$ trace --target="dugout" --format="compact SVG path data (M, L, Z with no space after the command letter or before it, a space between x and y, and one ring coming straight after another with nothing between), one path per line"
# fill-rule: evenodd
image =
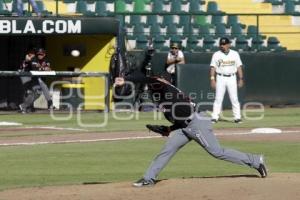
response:
M35 47L42 47L46 49L48 58L51 63L52 69L56 71L67 71L74 68L78 69L82 72L109 72L110 59L114 52L115 43L115 39L118 34L119 27L119 23L117 19L109 17L94 18L82 17L54 17L38 18L2 17L0 20L0 71L13 71L18 69L25 55L27 49ZM84 86L84 109L89 110L103 110L105 104L104 103L105 90L104 85L104 77L89 78L82 78L82 82ZM22 86L18 77L6 77L0 79L0 107L19 105L22 99ZM79 50L81 55L74 57L70 54L73 49ZM50 78L50 82L58 79Z

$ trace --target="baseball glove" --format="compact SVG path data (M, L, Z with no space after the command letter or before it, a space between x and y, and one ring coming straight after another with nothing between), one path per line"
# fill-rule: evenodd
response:
M146 126L149 130L159 134L163 136L168 137L170 133L169 127L168 126L158 125L153 125L147 124Z

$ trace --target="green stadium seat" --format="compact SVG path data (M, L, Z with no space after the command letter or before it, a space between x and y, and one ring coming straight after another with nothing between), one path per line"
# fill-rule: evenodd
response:
M205 4L205 1L199 0L190 0L189 12L193 14L200 14L205 12L203 10L202 12L201 5Z
M130 18L130 25L142 24L141 17L141 15L131 15Z
M204 51L205 51L209 52L218 50L218 47L214 46L215 42L216 42L213 38L212 36L208 35L209 36L205 36L203 42L203 47L202 47Z
M76 12L79 13L86 14L88 12L87 9L87 5L86 1L82 0L78 0L76 6Z
M210 29L211 28L207 25L200 25L199 28L199 35L202 37L206 37L211 36Z
M228 37L228 34L226 30L226 25L221 23L219 24L217 24L215 30L215 36L218 37Z
M245 36L243 35L241 35L236 38L235 46L232 48L238 51L249 51L250 49L249 44L248 46L248 42Z
M158 16L159 15L147 15L147 25L151 25L150 26L154 24L158 24L159 23Z
M136 39L136 48L139 49L146 49L148 45L148 40L147 36L143 35L138 35Z
M188 51L192 51L198 47L199 39L199 37L195 35L190 35L187 40L187 44L186 49Z
M133 9L135 13L139 13L148 12L146 9L146 4L150 4L148 3L144 0L134 0L134 7Z
M162 33L161 29L161 25L157 24L153 24L152 26L151 24L150 31L150 35L154 36L157 35L161 35Z
M252 51L256 51L254 52L261 51L267 51L267 47L264 46L263 43L264 45L264 40L261 38L253 38L252 41L250 49Z
M271 3L273 5L283 5L284 2L281 0L266 0L263 2L267 3Z
M223 16L221 15L212 15L211 21L212 22L210 23L215 25L223 23Z
M291 1L285 1L285 13L290 14L291 14L300 13L295 10L295 2Z
M246 28L246 25L240 23L238 19L238 16L236 15L229 15L227 18L227 25L226 23L227 27L230 27L236 24L240 25L242 28Z
M177 43L181 45L182 45L182 43L183 37L179 35L171 35L170 38L170 43Z
M171 12L174 13L183 13L186 12L182 9L181 4L182 4L181 0L172 0L171 3Z
M267 40L267 47L269 51L274 51L278 52L279 51L283 51L287 49L285 48L280 46L280 42L277 37L269 37Z
M176 24L169 24L167 27L167 35L177 35L178 33L177 28L178 28Z
M262 35L258 32L258 30L257 26L251 25L250 24L247 28L247 38L254 38L252 39L257 38L265 39L267 37Z
M116 0L115 3L115 12L121 13L125 12L129 12L129 10L127 8L127 4L131 4L132 2L132 0Z
M190 24L191 23L191 19L190 15L180 15L179 20L179 25L183 25Z
M65 4L71 3L75 3L77 1L75 0L63 0L63 3L67 3Z
M11 11L10 13L8 10L7 11L3 2L3 0L0 0L0 15L11 15Z
M144 28L145 28L144 25L140 24L136 24L133 28L133 34L134 36L143 35L145 33Z
M231 37L237 37L243 34L242 29L240 26L241 25L236 24L232 26L231 29Z
M173 15L164 15L163 18L163 25L169 26L167 25L172 24L174 24L174 20L175 22L174 17Z
M170 48L166 46L165 45L166 40L165 40L164 36L160 35L155 35L153 39L153 45L154 49L156 49L162 51L168 49Z
M95 8L95 14L98 16L109 16L113 15L113 13L107 10L107 2L105 1L96 1Z
M203 25L207 25L207 20L205 15L197 15L195 16L194 17L194 24Z
M159 0L153 0L153 3L152 12L159 13L164 13L167 11L164 11L164 5L163 1Z
M211 14L218 14L223 13L225 12L221 12L218 8L217 2L213 1L211 1L207 3L207 12Z

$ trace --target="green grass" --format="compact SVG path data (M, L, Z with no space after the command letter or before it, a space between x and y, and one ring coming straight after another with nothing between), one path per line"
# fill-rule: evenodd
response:
M48 114L40 114L22 115L18 114L0 115L0 121L12 121L22 123L26 126L53 126L71 128L79 128L86 129L90 131L101 132L126 131L145 131L145 124L170 124L163 117L156 119L158 115L163 115L160 113L156 113L151 112L147 113L111 113L106 116L104 113L82 113L80 121L75 113L69 120L61 120L68 115L66 114L55 114L55 117L60 118L60 120L55 120ZM249 120L245 119L243 124L237 125L231 122L220 122L214 125L214 128L218 129L225 128L234 128L238 127L243 128L276 127L283 127L300 126L300 108L288 108L284 109L267 109L265 110L263 119L259 120ZM60 131L45 130L43 131L14 132L8 131L1 131L1 136L4 137L23 135L60 134ZM249 113L249 116L253 117L257 117L261 115L261 113ZM231 116L231 111L225 111L224 116ZM79 126L78 120L89 126ZM99 126L107 120L107 125L99 127ZM72 133L75 131L64 131L64 133ZM97 126L92 128L90 125ZM117 120L115 116L119 118Z
M0 156L0 190L9 188L53 185L78 184L100 182L133 181L140 178L152 159L159 150L164 142L164 139L149 139L151 140L103 142L79 144L65 144L11 147L1 147ZM195 143L191 142L180 151L173 159L162 173L159 178L199 177L210 176L237 175L246 174L257 174L256 170L214 159ZM268 166L272 172L300 172L300 145L296 142L224 142L223 145L244 151L254 153L264 153L268 162Z
M4 147L0 147L0 190L9 188L54 185L77 184L99 182L133 181L140 178L152 159L164 143L164 139L152 139L148 140L104 142L77 144L66 144ZM161 174L160 178L217 176L243 174L257 174L255 170L214 159L193 142L180 151ZM75 115L69 120L53 120L48 114L40 114L26 115L16 114L0 115L0 121L11 121L23 123L25 127L32 126L52 126L72 128L81 128L96 132L129 131L145 131L145 124L149 123L158 124L168 124L167 120L154 120L153 113L115 113L120 117L132 117L132 120L115 120L112 112L108 117L108 125L103 127L81 127L78 123ZM264 153L267 159L268 166L272 172L295 172L300 173L300 144L296 142L222 142L226 146L253 153ZM267 109L264 114L264 118L256 121L244 120L243 124L235 124L231 122L220 122L214 125L215 129L241 127L246 128L269 127L291 127L300 126L300 108L290 108L286 109ZM0 127L0 139L6 137L14 137L26 135L71 134L81 131L53 131L49 130L41 131L13 131L5 130ZM83 113L82 117L83 123L94 124L103 123L104 113ZM57 117L63 117L67 114L56 114ZM231 111L225 111L226 116L231 115ZM254 112L251 116L259 116Z

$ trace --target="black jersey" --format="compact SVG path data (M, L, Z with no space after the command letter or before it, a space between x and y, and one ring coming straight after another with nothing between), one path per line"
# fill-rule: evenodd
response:
M172 123L171 130L174 130L180 128L186 128L186 120L193 114L195 105L190 99L189 97L184 94L181 90L172 85L167 81L161 78L153 76L154 77L147 77L140 73L136 73L125 77L125 81L131 81L135 83L147 83L149 90L151 90L153 98L156 102L166 118L166 119Z

